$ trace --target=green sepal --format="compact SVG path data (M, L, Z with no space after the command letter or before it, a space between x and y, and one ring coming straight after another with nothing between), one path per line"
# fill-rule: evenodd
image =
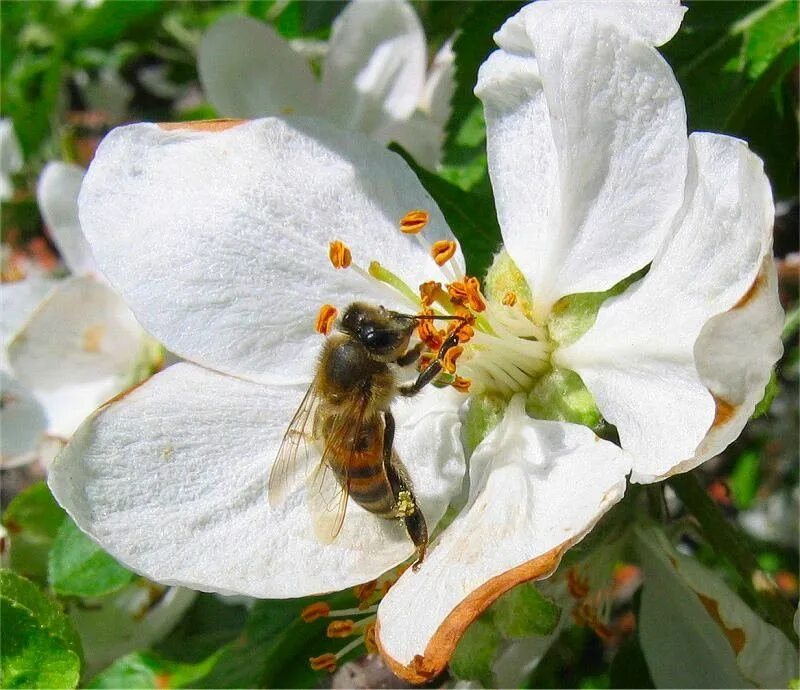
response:
M492 665L497 655L502 639L498 630L487 617L482 617L472 623L467 629L455 650L449 664L450 670L455 677L461 680L477 680L485 687L489 688L494 686L494 675L492 669Z
M0 663L0 674L3 688L73 688L77 686L80 674L82 652L79 638L71 622L56 602L50 599L28 580L10 571L0 569L0 611L3 627L3 651Z
M509 638L521 638L536 635L544 636L552 633L558 624L562 610L551 600L540 593L536 586L530 583L524 583L515 587L497 600L492 609L495 624L502 634Z
M462 431L466 451L469 456L475 449L497 425L502 420L508 401L495 394L479 394L472 397L466 411Z
M48 566L48 580L55 593L65 596L96 597L118 591L130 583L134 575L102 549L79 529L72 520L65 520L58 532L51 551Z
M569 422L579 424L597 430L601 427L603 420L592 395L586 387L578 374L571 370L555 368L540 377L534 384L527 396L526 411L529 416L538 419Z
M770 377L766 385L762 399L757 404L750 419L756 419L766 414L769 410L775 398L780 391L780 385L777 376L776 370L773 366Z

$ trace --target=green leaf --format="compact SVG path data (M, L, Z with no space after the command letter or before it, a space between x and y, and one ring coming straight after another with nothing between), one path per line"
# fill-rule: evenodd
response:
M501 597L492 607L493 619L496 626L507 638L520 638L535 635L549 635L554 631L559 621L561 610L555 603L540 593L538 589L532 584L525 583L517 586Z
M133 574L121 565L83 533L72 520L65 520L58 532L50 554L48 566L48 580L54 591L60 595L90 597L100 596L120 590L133 579Z
M225 650L221 649L198 663L175 662L148 651L134 653L121 657L105 670L93 678L88 688L180 688L192 686L209 673Z
M760 479L760 453L756 450L747 450L737 460L728 481L734 504L740 510L751 507L756 496Z
M13 570L26 576L37 579L46 577L48 554L58 530L66 515L52 496L45 482L39 482L19 493L10 503L3 516L2 522L8 532L10 541L10 565Z
M491 264L493 253L499 248L501 241L500 231L492 198L465 191L417 165L413 158L398 145L394 144L389 148L401 155L414 171L421 183L440 208L447 222L460 244L465 256L468 275L483 277Z
M0 611L3 627L3 651L0 663L0 682L4 688L76 688L80 676L81 654L80 642L72 625L57 603L46 597L33 583L9 571L1 570L0 575Z
M457 679L464 680L478 680L484 687L489 688L494 686L494 678L492 665L497 655L501 641L500 633L487 616L478 619L469 626L458 644L449 664L450 670Z
M686 99L690 131L717 131L741 137L749 141L752 149L765 159L767 173L780 195L794 195L797 185L797 121L792 97L793 81L790 75L798 63L798 42L800 31L796 16L796 3L785 0L767 2L692 2L679 34L661 49L673 67Z
M650 676L646 661L638 641L638 635L633 635L624 642L614 657L609 669L610 688L656 688Z

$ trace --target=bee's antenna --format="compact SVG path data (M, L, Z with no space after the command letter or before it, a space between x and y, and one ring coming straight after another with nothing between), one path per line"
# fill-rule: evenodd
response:
M432 314L428 315L422 314L424 315L414 315L410 317L416 320L451 320L466 321L468 317L457 315L436 315Z

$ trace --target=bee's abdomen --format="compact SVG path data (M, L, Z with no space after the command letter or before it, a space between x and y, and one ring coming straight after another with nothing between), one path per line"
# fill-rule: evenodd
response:
M385 473L382 463L378 462L360 467L351 466L348 473L350 489L350 495L353 500L366 510L383 517L394 517L394 499L391 487Z

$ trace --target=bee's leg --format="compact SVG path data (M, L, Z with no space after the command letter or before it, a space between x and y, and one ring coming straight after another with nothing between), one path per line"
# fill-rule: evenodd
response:
M419 342L412 348L408 350L396 360L397 364L402 367L408 366L417 360L425 346L423 342Z
M413 568L417 569L425 556L428 540L428 535L426 521L417 503L411 488L411 483L406 470L402 463L393 452L393 443L395 428L395 421L391 412L387 410L384 414L385 426L383 448L383 464L395 499L397 515L403 520L409 536L417 549L417 556Z
M440 348L436 358L421 372L413 383L398 388L398 392L403 396L408 397L416 394L426 385L432 381L442 370L443 366L441 361L448 350L457 345L459 341L458 332L456 331L451 334Z

